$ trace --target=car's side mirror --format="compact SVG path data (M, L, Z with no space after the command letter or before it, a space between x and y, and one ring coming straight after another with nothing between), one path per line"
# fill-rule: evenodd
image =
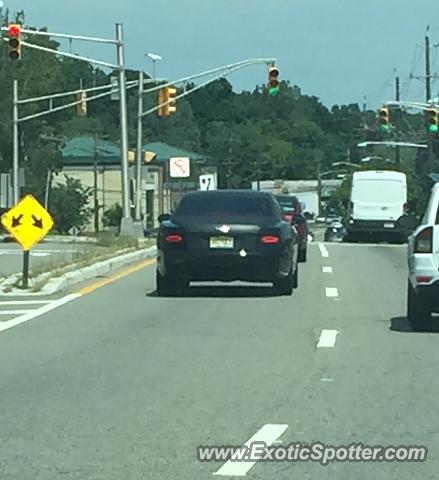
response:
M167 213L165 213L158 216L158 220L161 224L163 222L171 219L171 214Z
M416 229L419 224L419 223L415 215L403 215L396 222L397 226L405 230L412 231Z

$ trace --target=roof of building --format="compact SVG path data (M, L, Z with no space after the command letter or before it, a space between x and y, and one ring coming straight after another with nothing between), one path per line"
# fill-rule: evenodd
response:
M96 142L93 136L81 136L66 141L62 152L64 166L86 166L93 165L96 152L99 165L106 165L111 166L120 165L120 149L119 144L98 139ZM206 158L204 155L189 151L161 142L152 142L143 146L143 151L148 152L154 152L156 156L152 164L163 163L173 157L188 157L194 161L204 162Z

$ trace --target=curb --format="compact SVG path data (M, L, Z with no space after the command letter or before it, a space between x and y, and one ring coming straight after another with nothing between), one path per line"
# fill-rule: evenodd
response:
M156 256L156 247L154 246L145 249L116 256L110 259L104 260L78 270L66 273L64 275L50 279L39 292L25 291L15 288L7 293L0 292L0 296L44 296L51 295L65 289L70 286L96 277L104 275L130 264ZM6 287L13 285L21 276L20 273L7 278L1 286ZM34 284L45 279L44 277L50 275L49 271L32 280Z

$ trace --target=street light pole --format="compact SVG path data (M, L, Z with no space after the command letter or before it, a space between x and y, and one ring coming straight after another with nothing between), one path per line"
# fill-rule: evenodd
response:
M117 60L119 71L120 116L121 152L121 178L122 200L122 217L120 231L121 235L133 235L133 221L131 215L129 188L128 152L128 134L127 111L126 86L125 63L123 36L123 25L117 22L116 27L117 51Z
M18 80L14 78L13 85L13 166L12 170L13 184L13 194L14 204L18 203L19 197L19 145L18 106Z
M142 156L142 146L143 132L142 127L143 97L143 90L144 76L142 70L139 74L138 106L137 131L136 165L136 180L135 209L135 221L137 222L141 221L141 178Z

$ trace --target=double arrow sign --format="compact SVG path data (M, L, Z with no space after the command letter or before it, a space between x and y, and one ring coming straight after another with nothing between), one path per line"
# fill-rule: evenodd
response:
M12 223L11 228L15 228L19 226L23 226L21 222L24 216L25 215L21 214L17 217L12 216ZM33 224L31 225L33 226L42 230L43 230L43 221L42 219L38 219L35 215L32 215Z
M44 207L40 204L36 198L31 195L27 195L18 203L2 216L1 222L4 227L21 245L23 250L27 251L44 238L53 226L53 220L51 216Z

